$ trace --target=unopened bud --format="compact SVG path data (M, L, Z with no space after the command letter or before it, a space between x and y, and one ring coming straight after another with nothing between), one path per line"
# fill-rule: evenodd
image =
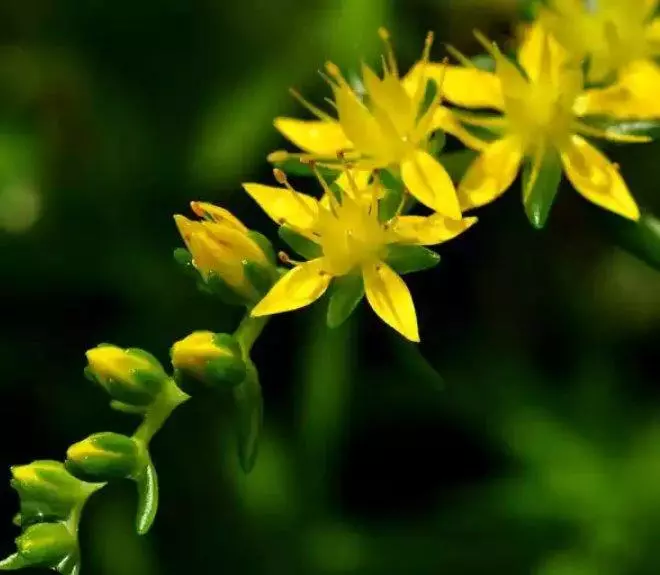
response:
M130 477L140 470L146 463L139 445L133 438L113 432L102 432L94 434L71 446L67 449L66 469L74 476L87 481L106 481Z
M223 388L232 387L239 384L244 380L246 373L246 366L242 356L241 349L234 337L228 334L218 334L208 331L198 331L177 342L172 347L171 352L172 364L176 371L178 383L183 383L185 391L194 391L196 387L193 382L198 382L209 388Z
M57 518L65 518L76 504L87 496L91 487L70 474L65 468L64 464L57 461L44 460L33 462L29 464L11 467L12 478L10 484L19 494L21 501L21 513L23 522Z
M139 406L149 405L159 393L168 377L158 360L147 352L134 348L123 349L113 345L104 344L96 347L86 352L88 363L86 374L103 386L113 399L128 405Z
M64 523L41 523L30 526L15 540L19 557L23 559L26 565L35 566L54 567L77 550L77 542L75 537L67 528Z

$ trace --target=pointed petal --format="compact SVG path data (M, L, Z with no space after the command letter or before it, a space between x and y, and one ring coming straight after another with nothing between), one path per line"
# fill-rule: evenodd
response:
M417 110L413 109L413 105L401 82L394 76L388 74L381 80L368 66L363 64L362 69L362 78L370 99L374 106L380 108L390 119L398 133L403 134L408 133L414 124Z
M631 64L621 71L617 82L605 88L586 90L576 101L574 109L577 116L593 115L611 116L621 119L647 119L660 117L660 99L658 95L660 91L660 67L651 60L639 60Z
M340 122L344 132L358 150L364 154L389 160L389 154L385 138L377 121L365 106L347 86L334 87L335 100Z
M458 115L451 110L441 106L435 112L431 124L428 129L429 133L439 129L454 136L469 148L481 151L488 145L488 143L469 132L458 119Z
M250 312L253 317L275 314L295 310L309 305L321 297L327 289L332 278L329 274L324 271L324 261L322 257L299 265L287 272L271 289L266 295Z
M306 195L283 188L253 183L244 183L243 188L271 219L280 225L286 223L298 230L308 231L313 229L318 212L318 203L316 199Z
M640 215L639 210L624 181L616 168L604 155L585 140L579 136L572 136L570 142L560 150L562 162L567 176L576 190L588 200L608 210L633 220L638 220Z
M229 226L245 234L247 234L249 230L239 219L226 209L206 202L194 201L190 203L193 211L198 217L209 219L217 223L221 223L227 226Z
M537 83L545 75L556 87L558 84L558 76L562 66L566 64L568 57L566 52L548 31L547 27L542 24L542 20L537 20L532 24L525 27L523 33L523 39L517 54L517 59L531 81Z
M422 72L426 77L434 80L439 84L439 88L445 99L456 105L468 108L490 108L502 111L504 107L499 79L495 74L476 68L471 68L459 66L446 66L442 64L429 64L424 66Z
M352 148L352 144L345 134L339 122L335 122L315 120L300 120L281 117L275 119L274 126L280 133L302 150L318 155L335 157L338 150L342 150Z
M381 262L376 264L364 265L363 270L364 282L367 299L372 308L382 320L409 340L419 342L419 337L415 307L410 293L405 283L389 266Z
M397 217L392 223L391 229L399 241L421 245L433 245L445 242L461 234L477 222L477 217L469 217L458 220L447 218L439 214L434 214L430 216L406 215Z
M403 181L411 195L423 204L437 212L457 220L462 217L454 185L446 170L433 156L421 150L416 150L410 159L401 164L401 173Z
M509 188L515 179L521 164L523 152L521 144L518 138L514 136L509 136L491 143L476 159L469 167L458 187L458 195L462 209L475 208L489 203L497 198Z

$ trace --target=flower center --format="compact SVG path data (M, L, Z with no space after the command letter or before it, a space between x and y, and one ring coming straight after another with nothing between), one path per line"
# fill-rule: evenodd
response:
M328 267L327 272L335 276L345 275L357 267L380 257L387 242L386 231L378 220L377 211L375 202L370 206L364 204L359 200L344 194L341 204L333 200L330 209L321 211L317 229L320 244Z

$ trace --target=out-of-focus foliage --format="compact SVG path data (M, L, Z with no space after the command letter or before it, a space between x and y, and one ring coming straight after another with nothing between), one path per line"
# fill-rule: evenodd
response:
M480 225L459 241L441 247L442 262L424 275L410 274L423 344L418 348L384 329L366 305L335 331L326 329L324 308L273 318L254 348L264 394L265 418L259 457L250 476L240 470L226 402L191 400L172 417L151 448L159 470L161 503L155 527L145 538L134 534L135 492L131 483L114 485L93 496L81 525L84 571L103 575L172 573L437 574L648 575L660 570L657 544L660 522L659 396L656 363L660 332L660 275L613 245L612 230L596 221L582 198L559 191L550 222L540 234L530 229L515 193L480 211ZM63 459L65 447L97 431L131 432L129 416L108 410L104 392L83 379L84 351L103 341L148 349L166 362L170 345L194 330L225 331L235 328L238 313L199 293L171 259L180 242L172 217L197 199L226 205L248 225L279 242L275 228L244 195L239 183L270 178L266 154L285 145L272 126L272 117L301 111L286 89L293 85L320 102L328 90L316 72L329 58L350 72L363 59L378 64L377 26L389 27L403 68L414 61L429 27L437 33L432 59L445 57L444 41L471 55L479 51L470 31L477 26L497 41L507 38L517 2L334 0L303 2L144 0L140 2L6 0L0 4L0 280L2 307L0 405L1 469L38 459ZM659 215L657 144L611 151L639 204ZM13 549L15 494L1 481L0 548L5 555ZM456 155L449 171L465 169ZM446 152L459 149L449 137Z

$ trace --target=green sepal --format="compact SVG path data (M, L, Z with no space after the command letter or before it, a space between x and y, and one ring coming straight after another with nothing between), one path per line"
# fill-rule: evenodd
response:
M234 388L235 420L238 455L239 462L242 469L246 474L252 470L256 461L258 450L258 443L261 432L263 419L263 399L257 371L255 366L250 362L247 367L247 375L243 382Z
M130 477L137 473L145 464L141 449L136 440L131 437L112 432L96 433L73 445L68 449L65 464L67 470L76 477L84 481L103 482Z
M534 169L533 160L526 160L523 167L522 175L523 201L526 214L533 227L541 230L545 225L555 198L558 191L562 176L562 167L561 158L556 150L548 150L541 159L538 174L533 182L532 177Z
M246 376L246 366L244 361L238 356L225 356L209 361L204 368L204 380L207 385L211 385L214 388L220 390L224 388L232 388L242 382Z
M642 213L640 219L636 222L607 211L594 209L594 217L606 234L622 248L646 263L653 268L660 271L660 219L649 213Z
M259 232L254 230L250 230L247 234L248 237L257 244L266 257L266 258L272 265L276 265L277 263L276 255L271 242L267 237Z
M31 565L22 557L18 553L14 553L1 561L0 562L0 570L5 571L17 570L25 568Z
M660 119L623 119L619 120L606 116L587 116L580 119L582 122L591 127L602 130L611 135L636 136L642 136L657 140L660 136ZM607 143L617 143L611 141Z
M191 277L197 277L198 272L193 263L193 258L190 252L184 248L179 248L174 249L173 256L175 261L186 274Z
M460 151L443 154L437 158L449 174L454 183L460 181L471 164L478 157L479 153L478 151L465 149Z
M75 537L63 523L42 523L33 525L27 528L16 540L18 554L24 561L26 565L35 566L55 567L68 556L77 551L77 542Z
M290 157L282 160L274 161L270 157L278 152L275 152L268 157L268 161L276 168L280 169L288 175L299 176L314 177L315 175L310 164L301 162L298 158ZM316 167L322 176L333 179L337 176L337 171L326 167L317 165ZM336 157L331 159L336 162Z
M333 282L331 287L326 320L328 327L333 328L338 327L345 322L355 309L364 296L364 284L362 274L358 273L354 273L336 278Z
M67 471L63 463L50 460L41 460L25 465L11 467L12 477L9 485L19 493L20 501L20 511L23 523L56 519L66 518L72 509L76 505L88 495L89 486L73 476Z
M279 237L293 250L299 255L308 260L315 259L322 256L322 248L318 244L296 232L292 228L285 224L279 227L278 233Z
M250 285L252 286L258 295L259 299L269 291L273 284L275 279L272 269L250 260L245 260L242 263L245 276Z
M393 270L402 275L435 267L440 261L440 255L433 251L423 246L403 244L391 244L388 248L387 255L385 259L385 263L390 266Z
M417 121L419 121L422 117L428 110L436 97L438 93L438 86L437 82L433 79L429 77L425 85L425 89L424 96L421 103L417 113Z
M378 206L379 214L378 212L379 221L383 222L387 222L398 214L401 209L405 196L405 186L401 180L389 170L381 170L378 174L384 190L384 196L379 202Z
M238 357L241 357L242 353L241 347L235 336L231 334L225 333L215 333L213 337L213 342L217 347L221 348L225 348Z
M202 290L219 298L224 303L227 305L245 305L246 301L244 297L239 294L222 279L219 275L214 272L210 272L207 277L203 285L206 289Z
M436 157L440 155L443 151L446 144L446 135L443 131L437 130L433 135L428 142L427 147L427 152Z
M109 405L112 409L123 413L135 415L142 415L147 411L147 406L137 406L131 405L121 402L117 400L112 400Z
M159 494L158 479L156 470L150 458L147 453L148 460L142 471L134 477L137 486L138 496L138 507L136 517L136 530L138 534L143 535L147 533L153 524L157 513L159 498Z

